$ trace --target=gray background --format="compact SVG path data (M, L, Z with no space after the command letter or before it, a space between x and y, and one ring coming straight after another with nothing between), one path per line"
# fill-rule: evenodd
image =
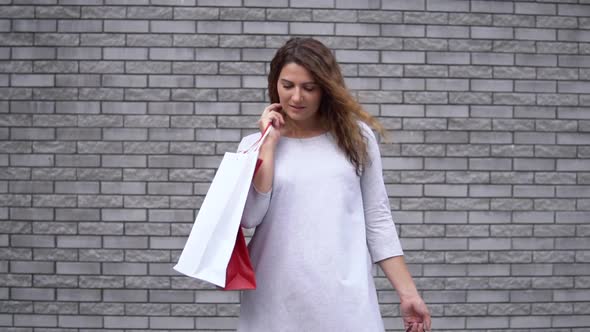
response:
M382 144L384 171L393 210L412 273L431 310L436 331L589 331L590 321L590 39L590 1L313 0L61 1L0 1L0 326L0 331L107 331L189 329L203 331L234 330L239 310L239 292L222 292L171 271L223 153L235 149L241 137L256 130L256 119L266 103L266 72L273 53L291 35L313 35L334 49L354 95L390 129L393 144ZM376 281L386 327L393 330L400 327L396 294L377 268Z

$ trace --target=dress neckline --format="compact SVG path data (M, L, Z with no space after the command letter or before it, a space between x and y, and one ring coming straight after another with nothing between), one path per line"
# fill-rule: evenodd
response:
M321 139L326 136L327 136L329 132L327 131L326 131L314 136L306 137L302 138L285 136L281 136L281 139L285 139L291 141L312 141Z

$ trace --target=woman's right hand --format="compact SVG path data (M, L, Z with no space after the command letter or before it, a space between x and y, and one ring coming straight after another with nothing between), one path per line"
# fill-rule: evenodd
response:
M284 118L280 111L282 107L280 103L274 103L265 108L258 122L261 133L263 133L269 123L272 123L273 129L267 136L263 145L266 145L267 141L271 146L276 146L280 138L282 129L284 128L285 122Z

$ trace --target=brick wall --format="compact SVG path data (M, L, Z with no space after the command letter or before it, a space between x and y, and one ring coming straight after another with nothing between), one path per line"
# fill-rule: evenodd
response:
M235 149L241 137L255 130L257 117L265 105L265 73L274 51L291 35L313 35L334 49L354 95L390 129L393 144L382 144L385 177L395 217L413 275L431 309L436 331L589 331L590 313L590 0L506 1L418 0L185 0L93 0L0 0L0 330L15 332L169 330L234 330L239 309L239 292L222 292L171 271L223 152ZM396 294L379 270L375 278L386 326L393 331L400 326Z

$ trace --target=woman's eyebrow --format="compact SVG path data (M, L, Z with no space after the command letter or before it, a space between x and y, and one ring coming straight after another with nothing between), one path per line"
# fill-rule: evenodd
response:
M304 82L300 84L302 85L317 85L317 83L313 81L307 81L309 82ZM279 80L283 83L293 84L294 83L286 79L284 79L283 78Z

